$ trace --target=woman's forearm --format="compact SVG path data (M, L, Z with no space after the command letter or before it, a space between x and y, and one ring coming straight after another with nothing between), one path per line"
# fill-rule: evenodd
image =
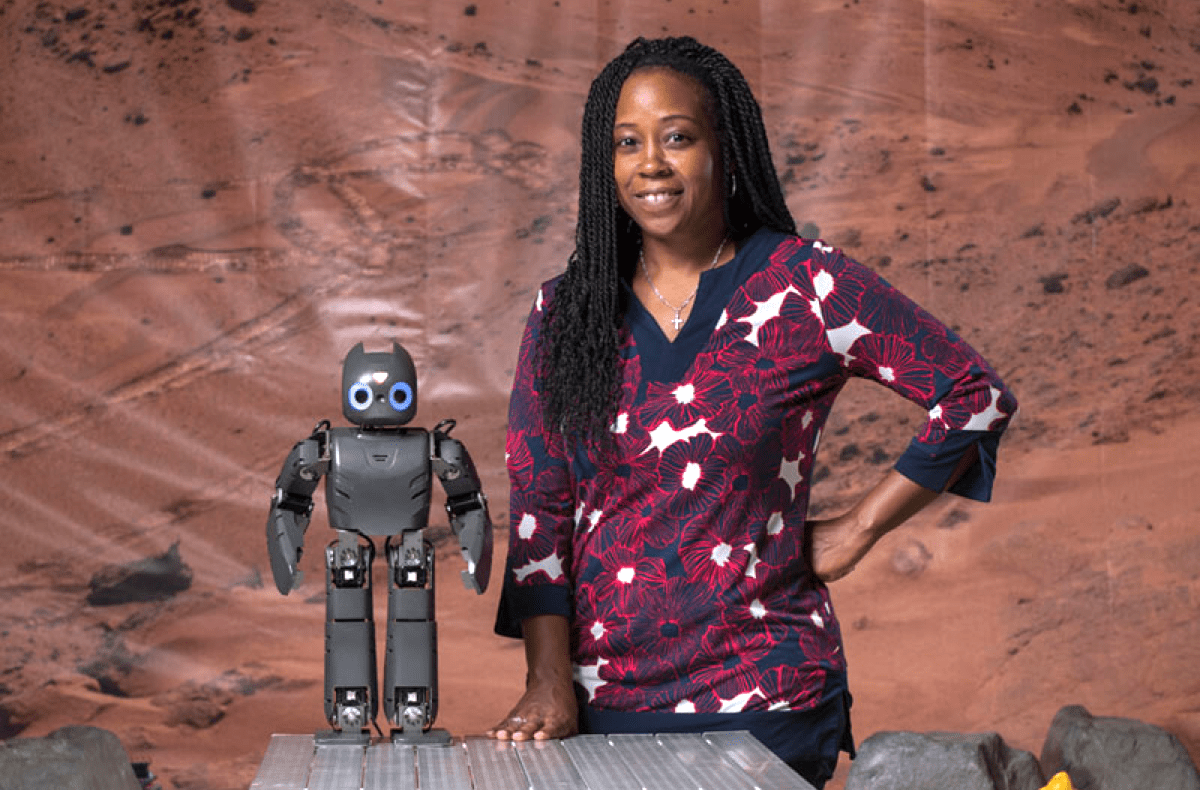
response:
M910 480L899 472L893 470L852 509L853 518L860 529L873 536L876 540L897 527L937 498L941 492L932 491ZM973 444L964 454L945 486L948 490L978 459L978 450Z
M540 615L528 618L522 622L527 668L527 685L539 683L572 683L572 670L570 655L569 630L568 618L558 615Z
M491 737L516 740L557 738L569 736L577 731L577 704L574 694L568 618L557 615L541 615L525 619L522 623L527 665L526 691L506 718L487 732Z
M936 499L940 493L923 487L893 469L853 507L839 518L809 521L810 558L814 572L824 581L833 581L848 574L877 541ZM978 451L973 445L964 455L947 482L946 488L952 486L978 459Z

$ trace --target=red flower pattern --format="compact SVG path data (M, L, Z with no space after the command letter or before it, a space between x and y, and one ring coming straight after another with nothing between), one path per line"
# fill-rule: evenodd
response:
M852 375L869 376L932 412L920 438L939 442L998 399L1001 416L990 428L1000 432L1016 401L978 354L877 275L824 244L775 235L758 248L756 263L736 287L680 381L641 380L657 361L642 356L633 330L624 334L621 406L612 443L589 451L586 473L566 453L563 439L542 426L534 375L534 351L543 313L535 309L530 318L514 383L507 451L513 485L507 589L522 590L520 617L541 613L535 601L565 588L573 601L573 660L589 677L595 705L620 710L758 710L815 705L827 672L845 670L840 631L825 586L813 577L804 550L804 527L817 438L841 386ZM563 558L565 577L551 581L542 573L517 579L513 572L551 551ZM537 519L537 531L520 528L530 514Z

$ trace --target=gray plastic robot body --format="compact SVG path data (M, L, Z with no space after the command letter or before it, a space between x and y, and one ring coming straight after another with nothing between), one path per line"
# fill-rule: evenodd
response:
M334 529L354 531L364 535L387 536L424 528L428 521L431 495L431 459L429 453L429 433L423 430L402 429L388 431L335 428L330 431L330 470L326 479L325 492L330 524Z
M326 740L367 740L381 702L395 730L392 737L416 742L448 739L443 733L429 734L437 709L436 628L434 614L434 551L424 532L428 522L432 478L437 477L445 492L447 513L467 566L462 575L465 586L482 594L488 585L492 550L492 526L478 475L464 445L449 436L454 421L442 421L432 431L404 426L416 412L416 376L410 357L397 343L390 352L365 354L360 343L347 355L343 368L343 414L358 427L333 429L327 421L320 422L310 437L294 445L279 475L266 528L273 578L284 595L299 585L298 563L313 507L313 494L324 476L329 523L338 536L326 549L326 624L325 715L333 728ZM378 694L372 593L374 537L383 537L388 583L388 615L383 696Z

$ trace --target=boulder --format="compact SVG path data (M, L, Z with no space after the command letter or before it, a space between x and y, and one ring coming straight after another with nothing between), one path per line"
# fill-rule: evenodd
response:
M43 738L15 738L0 743L0 788L5 790L137 790L141 787L125 750L116 736L107 730L86 726L69 726L55 731Z
M106 606L137 602L164 601L189 588L192 582L192 569L181 559L178 541L161 555L147 558L128 563L104 566L89 582L90 591L86 601L93 606Z
M1032 753L1010 748L997 733L960 734L942 733L884 732L875 734L862 743L850 768L845 786L846 790L986 790L1040 790L1046 782Z
M1067 772L1075 790L1200 790L1200 775L1180 741L1172 734L1158 727L1132 719L1092 716L1083 706L1073 705L1061 708L1051 723L1040 757L1040 764L1046 773L1052 775L1061 771Z

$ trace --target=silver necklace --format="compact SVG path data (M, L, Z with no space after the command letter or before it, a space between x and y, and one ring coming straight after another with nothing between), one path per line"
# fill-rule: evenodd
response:
M644 259L644 247L639 252L639 262L644 275L649 285L659 301L675 313L671 323L677 333L683 324L681 315L697 294L699 282L690 295L677 307L668 302L654 284L648 272ZM704 271L714 268L727 242L728 237L724 237L710 264Z

